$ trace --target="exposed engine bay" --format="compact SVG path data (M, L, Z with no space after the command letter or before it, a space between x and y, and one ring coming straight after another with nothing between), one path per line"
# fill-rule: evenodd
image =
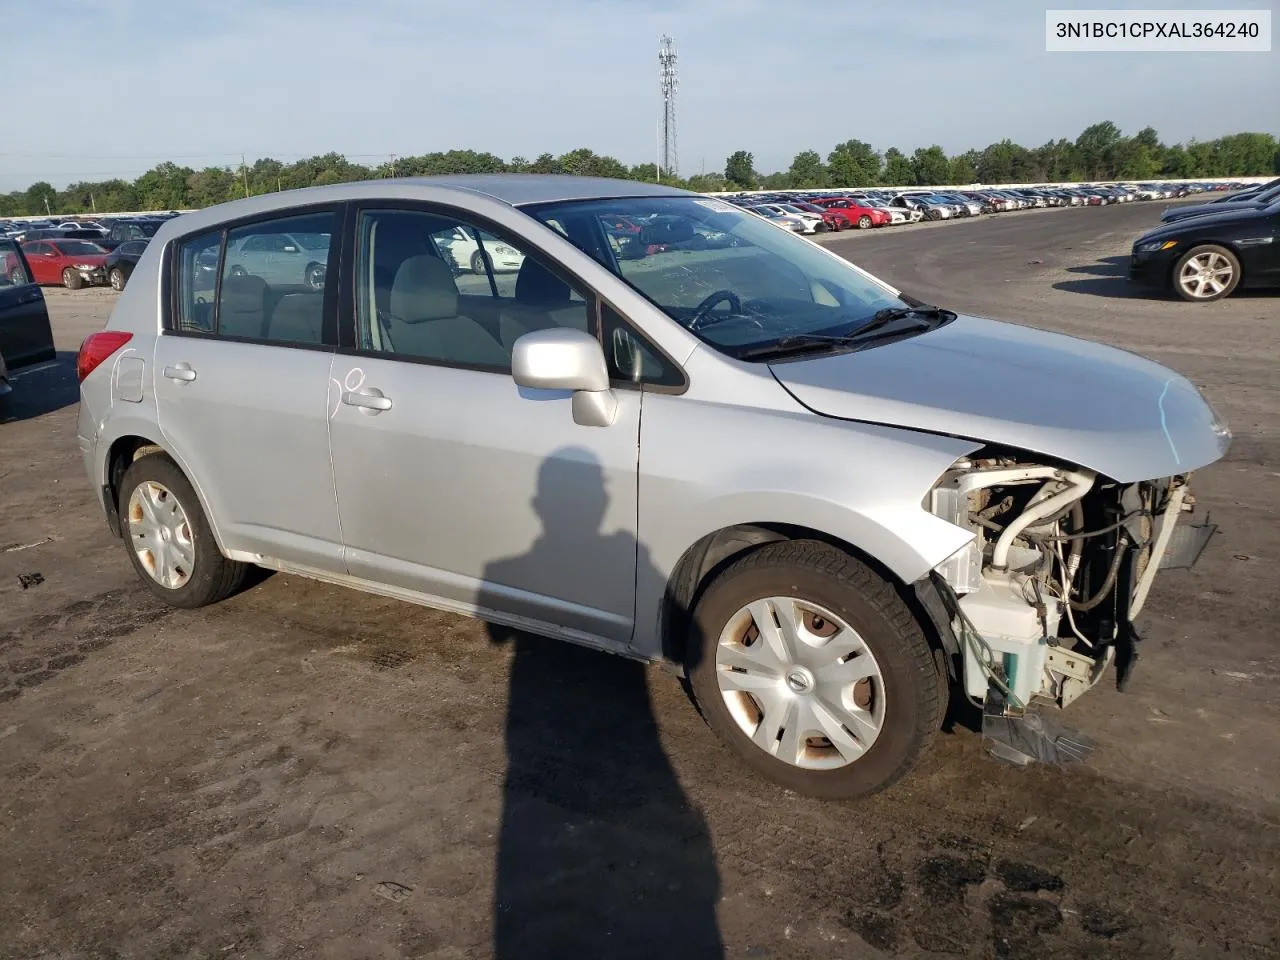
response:
M1186 474L1122 485L1084 468L1040 463L984 451L956 462L930 491L926 505L932 513L975 534L973 540L934 569L950 590L948 615L963 658L962 686L972 701L983 704L985 715L1020 716L1036 699L1066 707L1097 683L1109 665L1116 661L1122 690L1136 657L1133 621L1143 608L1159 569L1193 565L1212 535L1213 524L1177 526L1181 516L1195 509Z

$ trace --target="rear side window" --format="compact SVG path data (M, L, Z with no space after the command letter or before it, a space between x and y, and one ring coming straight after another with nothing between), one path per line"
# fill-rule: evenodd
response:
M192 237L180 244L177 251L178 291L176 316L172 325L176 331L212 333L214 329L214 299L216 295L219 255L223 234L219 231Z
M179 245L176 268L179 274L175 330L210 333L229 338L258 340L288 344L323 344L326 277L330 254L337 228L337 215L333 211L268 220L190 238Z
M292 343L323 343L324 295L330 249L337 224L335 212L326 212L259 222L228 231L223 262L217 314L217 331L220 335Z

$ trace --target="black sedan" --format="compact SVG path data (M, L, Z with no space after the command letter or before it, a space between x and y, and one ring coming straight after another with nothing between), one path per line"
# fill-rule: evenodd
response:
M1234 206L1260 208L1268 205L1280 196L1280 177L1257 187L1214 199L1205 203L1170 208L1163 213L1161 220L1167 223L1204 215L1215 215Z
M123 290L136 265L149 243L149 239L129 240L118 245L107 257L104 264L108 281L113 289L118 292Z
M1265 207L1234 210L1163 225L1141 236L1133 245L1129 267L1129 280L1142 285L1174 290L1183 299L1199 302L1213 301L1227 296L1239 288L1280 287L1280 203L1280 198Z

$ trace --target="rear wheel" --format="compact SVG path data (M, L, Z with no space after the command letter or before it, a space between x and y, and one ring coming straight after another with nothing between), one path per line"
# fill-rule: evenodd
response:
M84 284L83 278L78 272L71 268L66 268L63 272L62 277L64 286L68 289L73 290L78 290L82 288Z
M154 453L133 462L123 474L119 497L121 523L130 561L151 592L174 607L192 608L211 604L232 594L243 582L248 566L228 559L221 554L192 485L174 461L164 453Z
M1232 293L1240 281L1241 271L1239 261L1229 249L1216 245L1202 245L1193 248L1177 261L1173 275L1173 285L1179 296L1188 301L1207 302L1220 299Z
M860 216L857 222L858 228L864 230L870 228L872 225L872 220L870 216L865 214Z
M944 679L919 625L892 586L859 561L832 547L809 540L768 544L731 565L707 589L695 608L687 663L692 693L708 724L748 766L765 777L802 794L829 800L866 796L888 786L909 771L938 729L945 706Z

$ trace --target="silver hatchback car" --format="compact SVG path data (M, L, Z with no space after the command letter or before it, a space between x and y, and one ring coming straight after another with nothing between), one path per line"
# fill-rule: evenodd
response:
M657 185L584 178L497 175L345 184L245 199L173 219L156 232L106 326L80 349L79 448L109 524L144 583L172 605L195 608L229 596L252 564L411 601L677 668L710 726L756 772L809 796L847 798L879 790L908 771L939 728L950 688L982 705L993 750L1011 760L1054 759L1080 752L1054 718L1117 662L1123 675L1135 657L1133 624L1158 569L1193 563L1214 528L1180 521L1192 508L1188 474L1223 457L1231 436L1198 391L1180 375L1130 353L1032 329L957 314L921 303L813 243L719 200ZM328 237L323 277L259 275L227 252L285 237ZM459 233L520 252L518 272L461 271L448 252ZM634 256L619 257L619 235L634 236Z

